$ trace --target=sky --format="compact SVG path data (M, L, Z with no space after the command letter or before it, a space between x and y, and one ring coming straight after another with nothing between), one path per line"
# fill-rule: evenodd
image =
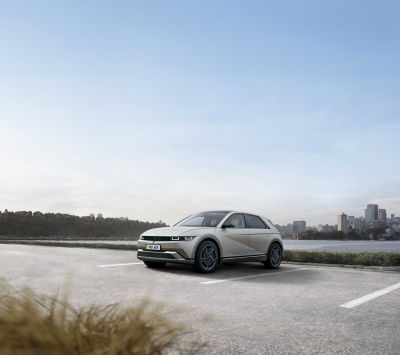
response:
M83 215L102 213L106 217L125 217L149 221L162 220L171 224L194 212L215 209L243 210L265 215L275 223L285 224L294 220L306 220L309 225L334 224L339 213L361 216L367 203L377 203L389 213L400 215L400 28L398 1L339 0L229 1L204 0L198 1L0 1L0 209L69 213Z

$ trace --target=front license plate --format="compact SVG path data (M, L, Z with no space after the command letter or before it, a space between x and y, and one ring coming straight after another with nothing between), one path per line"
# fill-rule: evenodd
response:
M149 250L160 250L161 245L160 247L160 245L148 244L147 246L146 244L146 249Z

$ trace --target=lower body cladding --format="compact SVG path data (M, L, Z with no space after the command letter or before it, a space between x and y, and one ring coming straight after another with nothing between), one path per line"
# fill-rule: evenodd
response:
M144 261L164 263L193 264L195 263L195 256L196 244L193 242L175 242L173 241L163 242L141 241L138 242L138 249L137 258ZM256 255L246 255L230 257L219 257L219 263L246 262L252 262L259 261L264 262L267 258L267 254L258 254Z
M160 251L152 251L148 250L138 249L137 257L141 260L168 263L190 264L194 264L194 259L189 259L185 258L177 251L168 250ZM239 256L233 257L229 257L221 258L221 263L244 262L254 262L258 261L263 262L267 259L267 254L262 254L260 255Z

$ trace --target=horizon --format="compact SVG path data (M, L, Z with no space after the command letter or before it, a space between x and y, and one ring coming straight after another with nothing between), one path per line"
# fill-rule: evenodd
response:
M393 1L373 2L292 2L288 5L267 1L231 3L227 1L192 3L174 1L167 3L47 2L4 3L0 13L2 55L0 59L0 110L2 138L0 142L0 209L42 211L80 215L98 214L148 221L161 220L170 225L194 212L217 209L243 210L264 215L280 225L306 219L308 225L334 224L339 213L363 217L366 204L376 203L390 214L400 215L400 167L398 163L400 122L400 48L398 41L400 26L397 17L400 5Z
M3 213L8 212L12 213L29 212L33 214L37 212L44 214L58 214L74 216L81 217L89 217L93 216L93 218L98 219L100 214L102 219L110 218L113 219L128 219L132 221L137 221L145 223L159 223L161 222L168 225L173 225L179 221L176 221L172 223L168 223L162 219L156 220L141 220L133 217L129 218L125 216L109 216L105 215L101 212L97 212L86 215L80 215L63 212L42 211L20 210L13 210L4 209L4 211L0 209L0 214ZM286 226L287 225L292 224L297 221L302 221L306 222L307 227L317 227L320 225L327 225L334 226L338 223L331 224L327 223L321 223L317 225L313 225L308 223L306 218L297 220L293 220L279 224L272 221L274 225ZM355 215L351 217L358 218L360 217L365 218L364 214L360 215ZM385 209L387 213L389 220L391 213ZM233 212L237 212L234 210L226 210L228 213ZM205 212L207 211L197 211L193 213ZM400 216L396 216L394 213L395 218L400 218ZM247 212L251 213L252 211L241 211L243 212ZM352 216L345 213L346 216L348 217ZM183 217L184 219L190 215ZM268 217L267 215L262 217Z

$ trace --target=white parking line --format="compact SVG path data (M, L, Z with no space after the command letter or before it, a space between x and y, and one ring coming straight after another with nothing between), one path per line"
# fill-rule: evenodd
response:
M136 265L140 265L144 263L142 262L136 262L132 263L126 263L114 264L98 265L96 266L99 268L116 267L123 266Z
M339 306L341 307L350 309L360 305L374 299L389 293L395 290L400 288L400 283L398 283L391 286L385 288L366 295L357 299L354 300L341 305Z
M252 275L230 278L226 279L216 280L206 281L200 282L200 284L205 285L215 284L220 283L245 279L255 278L260 277L269 276L273 276L300 271L311 269L309 268L301 268L299 269L283 271L279 272L280 271L264 273Z

